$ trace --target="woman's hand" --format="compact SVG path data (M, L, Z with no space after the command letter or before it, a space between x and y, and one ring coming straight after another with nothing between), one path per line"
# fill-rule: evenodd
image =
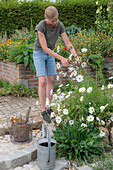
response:
M77 53L73 53L73 55L76 59L78 57Z
M61 64L62 63L64 67L69 67L69 59L67 59L63 57L61 60Z

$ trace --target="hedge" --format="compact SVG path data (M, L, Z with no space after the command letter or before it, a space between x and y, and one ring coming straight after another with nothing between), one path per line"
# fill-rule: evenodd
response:
M45 1L47 2L42 2L38 0L32 1L22 1L18 2L14 0L10 1L5 1L1 0L0 5L0 31L2 34L5 30L8 34L12 34L13 33L15 29L22 29L23 27L28 28L29 31L31 27L31 22L33 25L33 29L39 21L43 19L44 19L44 14L45 8L51 5L53 5L58 9L59 15L59 20L63 22L66 28L72 25L76 25L79 27L88 29L92 27L94 27L95 19L95 15L97 8L96 4L96 0L63 0L60 2L52 3L54 2ZM106 8L108 1L108 0L102 0L103 4Z

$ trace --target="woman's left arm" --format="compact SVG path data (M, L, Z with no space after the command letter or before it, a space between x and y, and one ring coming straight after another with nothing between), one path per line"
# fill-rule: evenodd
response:
M75 50L68 37L67 36L66 32L65 32L61 34L61 36L66 46L71 53L73 53L73 56L76 57L77 57L77 54Z

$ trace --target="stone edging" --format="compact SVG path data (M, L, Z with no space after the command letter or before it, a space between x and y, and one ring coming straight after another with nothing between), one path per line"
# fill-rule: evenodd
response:
M17 166L21 166L31 161L36 159L37 157L37 146L36 139L33 141L34 143L31 142L31 145L28 147L24 149L13 154L10 154L5 156L4 155L2 159L0 159L0 170L8 170L10 168L16 168Z

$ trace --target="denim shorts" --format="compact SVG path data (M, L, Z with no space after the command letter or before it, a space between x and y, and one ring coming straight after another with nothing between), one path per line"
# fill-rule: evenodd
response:
M36 75L37 77L42 76L53 75L57 75L56 69L55 58L49 55L42 50L33 50L33 57L34 63L36 70Z

